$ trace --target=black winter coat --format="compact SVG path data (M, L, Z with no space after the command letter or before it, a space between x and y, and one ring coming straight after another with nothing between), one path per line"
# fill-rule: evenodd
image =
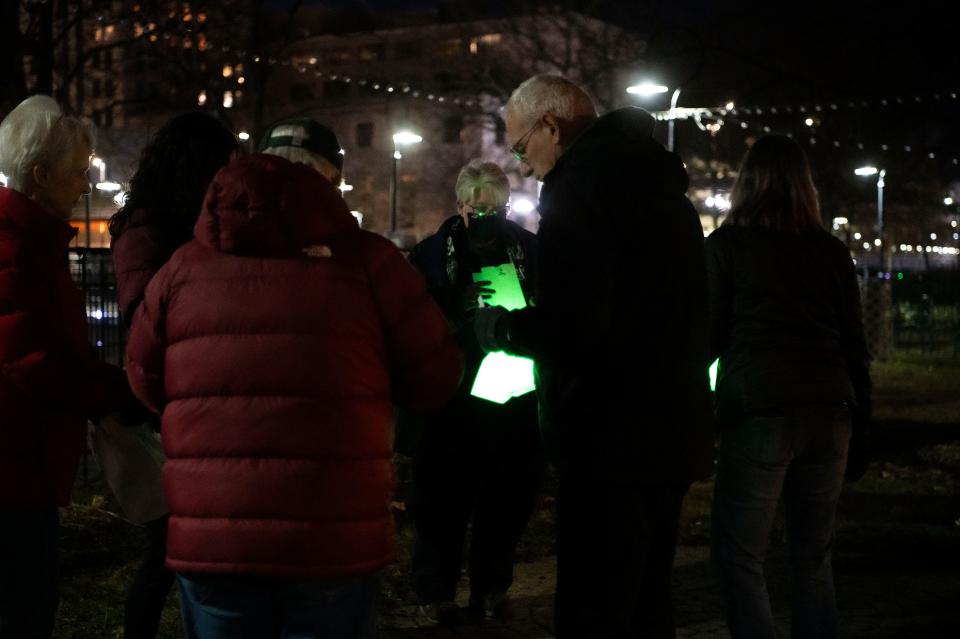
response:
M717 390L717 413L722 423L733 422L747 415L799 404L839 404L849 401L855 408L855 421L864 423L870 412L871 383L869 373L869 356L864 339L859 292L853 263L846 245L822 229L794 233L728 224L715 231L705 242L710 286L710 340L713 357L721 357Z
M689 182L681 160L652 138L654 119L642 109L626 108L603 115L568 148L546 176L541 190L537 306L508 314L506 321L512 350L537 359L545 444L554 463L569 472L643 483L683 483L709 475L713 466L713 434L707 374L706 308L707 298L702 226L685 193Z

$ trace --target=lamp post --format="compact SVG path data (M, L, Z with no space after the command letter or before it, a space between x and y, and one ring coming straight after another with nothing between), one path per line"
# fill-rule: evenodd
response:
M859 176L866 176L877 175L877 213L878 235L880 242L880 268L881 272L890 272L890 267L889 258L890 254L887 247L887 243L884 234L883 201L883 192L885 185L885 177L886 173L885 169L869 166L866 166L855 169L855 174Z
M398 174L398 162L402 157L398 147L404 145L408 145L420 143L423 138L419 135L409 131L399 131L393 135L394 148L392 170L390 186L391 208L391 234L395 234L397 227L397 196Z
M656 84L647 80L639 84L630 86L625 90L631 94L643 97L650 97L654 95L665 93L670 90L667 86ZM681 90L678 86L673 92L670 101L670 110L668 116L667 150L672 152L674 149L674 128L677 104Z

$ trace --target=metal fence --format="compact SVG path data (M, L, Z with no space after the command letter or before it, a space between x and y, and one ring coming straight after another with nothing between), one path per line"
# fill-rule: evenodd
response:
M861 282L865 330L869 347L874 356L885 357L894 349L916 351L925 355L960 357L960 271L953 270L935 271L896 271L882 276L874 271L863 274Z
M112 257L109 249L73 249L68 253L71 275L84 294L88 328L88 337L91 344L95 347L100 359L122 367L125 345L125 328L121 320L116 295L116 279Z

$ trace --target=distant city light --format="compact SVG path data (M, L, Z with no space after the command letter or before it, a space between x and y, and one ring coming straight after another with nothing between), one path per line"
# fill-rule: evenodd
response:
M639 95L643 97L649 97L658 94L666 93L668 91L668 87L650 82L643 82L639 84L627 87L626 92L635 95Z
M343 192L348 192L353 190L354 189L353 185L347 183L343 181L339 187L342 193Z
M231 108L234 102L233 91L225 91L223 97L222 104L223 108Z
M199 94L198 95L197 101L199 106L203 106L206 104L207 100L207 95L205 90L201 90Z
M932 240L936 240L937 238L937 234L935 233L931 233L930 235L930 239Z
M873 175L878 173L878 168L871 166L866 166L855 169L855 174L861 176L866 176Z
M833 218L833 223L836 225L845 225L849 223L848 218L840 216L841 217L837 217Z
M866 250L870 250L871 246L868 242L864 242L863 244L863 248Z
M393 140L395 144L414 144L422 142L423 138L419 135L409 131L399 131L393 135Z
M527 214L531 212L535 209L535 204L529 199L524 197L520 197L513 200L511 208L512 211L519 214Z
M949 206L953 204L955 202L954 201L951 197L947 196L949 197L945 197L943 201L945 205Z
M728 110L733 110L735 107L735 103L731 101L726 103L725 108Z
M242 131L238 133L238 138L243 141L246 141L250 139L250 135L247 131Z
M859 240L862 238L862 234L858 232L857 231L854 235L854 239Z
M804 122L808 127L812 127L814 124L814 119L807 117Z
M880 247L882 243L881 239L878 238L874 240L874 244L875 246Z
M116 182L106 181L96 183L96 189L106 192L113 192L121 190L122 186Z

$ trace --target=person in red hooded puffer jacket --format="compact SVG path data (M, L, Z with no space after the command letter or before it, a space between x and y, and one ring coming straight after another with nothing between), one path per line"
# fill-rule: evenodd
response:
M391 512L393 404L412 410L437 409L455 393L464 361L444 318L427 293L423 280L389 241L359 228L338 191L342 156L333 132L308 119L277 123L267 133L266 152L235 161L217 173L209 189L191 241L179 249L151 281L134 319L127 354L127 372L137 396L162 414L162 435L167 458L163 482L170 515L166 565L177 572L186 629L189 637L365 637L373 634L378 571L393 560L394 531Z
M79 198L90 190L87 174L93 143L92 133L81 120L63 114L52 97L38 95L25 99L0 124L0 171L7 176L7 185L0 188L0 637L50 637L58 603L57 598L59 506L67 506L84 447L87 422L113 411L136 412L136 404L121 370L98 360L88 340L84 299L71 278L66 249L77 232L66 222Z

